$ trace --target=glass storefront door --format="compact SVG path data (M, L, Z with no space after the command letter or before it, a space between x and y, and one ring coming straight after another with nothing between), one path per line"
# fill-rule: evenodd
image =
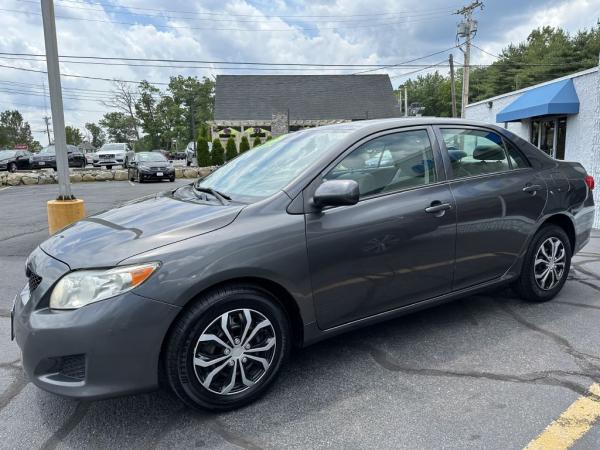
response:
M531 124L531 131L530 142L549 155L557 159L564 159L566 135L566 117L554 117L552 118L544 118L532 119Z

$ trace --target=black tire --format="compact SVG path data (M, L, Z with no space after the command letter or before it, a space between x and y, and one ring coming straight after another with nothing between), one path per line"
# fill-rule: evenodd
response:
M162 358L167 382L175 393L184 403L193 408L220 411L235 409L252 402L264 394L275 379L281 367L289 356L291 345L289 320L285 312L273 295L263 289L250 285L236 284L213 290L205 294L186 309L173 325L166 342ZM269 366L265 370L263 365L252 366L254 360L239 361L244 355L235 354L236 348L232 347L231 356L224 356L230 361L225 360L224 366L205 388L202 384L193 361L200 337L224 315L228 314L228 323L239 328L231 330L230 336L238 341L238 337L244 338L242 320L237 321L233 320L241 314L244 309L251 311L254 319L259 318L254 325L266 318L270 324L267 328L275 339ZM226 394L214 392L216 388L211 388L221 375L228 383L233 379L235 383L234 389L243 389L241 391ZM248 384L241 378L242 370L232 378L228 375L235 372L244 363L251 379L251 369L258 367L254 384ZM203 370L210 371L220 364L214 364ZM238 350L244 351L243 341L238 344ZM253 339L260 339L260 330ZM225 348L213 344L214 349ZM225 366L228 362L233 368Z
M191 166L192 162L191 161L187 161L187 163L186 163L188 167Z
M8 170L9 172L14 173L16 172L18 168L16 164L17 163L11 162L8 166Z
M112 165L108 165L106 166L107 170L111 170L113 166Z
M544 225L536 234L531 242L524 259L520 277L513 286L518 295L523 299L530 302L545 302L550 300L556 296L562 288L567 278L570 268L572 250L570 241L566 233L561 227L554 225ZM548 240L559 240L564 249L564 267L556 284L548 283L547 289L543 289L540 285L541 281L536 281L536 261L536 257L541 249L542 244L550 242ZM539 272L545 273L543 269L549 267L543 263L537 263L540 267Z
M175 176L171 176L169 179L170 182L174 182L175 180Z
M143 178L142 177L140 174L139 170L136 170L136 179L137 183L139 183L140 184L144 182Z

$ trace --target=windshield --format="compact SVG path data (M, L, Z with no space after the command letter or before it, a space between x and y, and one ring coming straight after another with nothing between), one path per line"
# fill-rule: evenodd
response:
M125 149L125 145L123 144L114 143L112 144L106 144L102 146L101 150L123 150Z
M54 145L43 148L39 153L41 154L52 155L56 154L55 153L55 149Z
M15 156L16 152L12 150L0 150L0 159L11 158Z
M309 166L320 154L347 135L348 130L339 129L315 129L295 132L267 142L241 155L200 181L198 188L211 188L224 194L234 197L266 198L284 187Z
M141 162L152 162L150 161L159 162L163 162L167 161L167 158L162 154L158 152L147 153L143 152L145 153L138 153L137 155L137 159Z

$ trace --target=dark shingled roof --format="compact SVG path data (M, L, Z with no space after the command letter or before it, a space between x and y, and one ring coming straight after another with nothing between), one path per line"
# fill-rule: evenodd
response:
M388 75L218 75L216 83L214 119L219 120L271 120L273 113L289 111L289 120L328 120L341 119L352 120L399 117L399 110Z

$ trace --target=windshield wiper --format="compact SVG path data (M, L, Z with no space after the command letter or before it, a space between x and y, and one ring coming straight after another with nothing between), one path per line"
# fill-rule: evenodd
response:
M226 205L228 201L232 200L231 199L228 195L220 192L209 187L201 187L195 184L194 185L194 189L197 191L210 194L216 198L222 205Z

